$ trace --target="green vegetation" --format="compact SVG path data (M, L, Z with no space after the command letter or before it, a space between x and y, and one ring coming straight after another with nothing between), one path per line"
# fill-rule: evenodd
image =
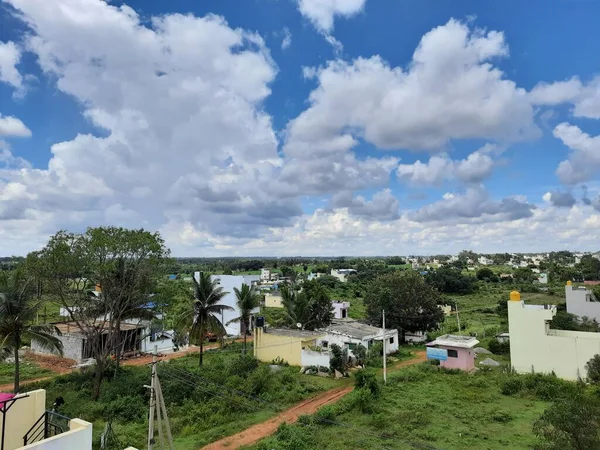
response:
M22 360L20 367L20 380L25 381L44 377L54 375L54 372L40 367L32 361L28 361L26 357ZM15 370L15 365L10 363L2 362L0 365L0 386L14 382Z
M513 395L502 395L501 388L506 381L525 378L508 374L501 370L484 370L471 374L455 371L446 371L428 364L421 364L389 375L387 386L379 385L381 395L366 395L373 391L371 378L362 376L356 380L362 386L336 404L313 416L304 418L300 424L282 427L273 437L264 440L252 448L257 450L284 449L309 449L318 448L332 450L375 448L405 449L420 448L442 448L446 450L461 450L466 448L505 449L529 449L538 441L531 429L548 404L546 400L539 398L534 392L518 392Z
M198 357L194 355L159 364L158 371L175 439L175 447L179 450L195 450L210 442L242 430L255 423L261 422L278 412L322 390L334 387L340 384L333 379L301 375L295 367L277 367L277 371L249 356L241 357L242 344L233 344L224 350L207 352L203 367L198 367ZM115 432L123 447L130 445L143 449L147 434L148 390L143 386L150 381L150 367L123 367L118 379L113 379L110 367L98 402L90 399L89 390L93 383L93 373L74 373L48 381L34 384L30 387L47 389L47 400L49 408L56 397L61 396L65 399L65 405L60 408L59 412L70 417L77 417L94 423L94 444L98 446L99 436L107 419L112 418Z

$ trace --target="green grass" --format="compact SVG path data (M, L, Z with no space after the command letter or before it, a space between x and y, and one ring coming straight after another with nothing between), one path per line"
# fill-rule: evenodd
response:
M406 449L417 448L411 444L421 444L447 450L478 449L492 450L509 449L514 450L531 448L535 441L531 426L545 409L548 403L530 397L501 395L500 385L508 376L499 370L483 371L473 374L460 373L456 374L445 373L432 366L424 364L401 370L388 376L388 385L382 388L381 396L375 400L370 413L361 412L357 391L351 394L320 415L332 420L335 424L321 422L313 419L304 420L304 425L285 427L273 437L266 439L252 448L257 450L280 449L312 449L343 450L373 448Z
M20 368L20 380L23 381L54 375L54 372L40 367L34 363L29 361L25 358L22 358ZM0 385L8 384L14 382L14 377L15 365L3 362L0 365Z
M247 363L240 357L241 344L234 344L224 351L212 351L206 354L203 367L198 369L198 355L193 355L159 364L159 374L177 450L195 450L220 438L239 432L251 425L265 420L292 405L321 391L340 385L340 380L302 375L296 367L280 367L277 372L272 372L267 364ZM77 417L93 423L94 437L94 448L98 448L100 435L108 418L113 417L113 428L123 447L146 448L148 392L143 386L150 383L150 367L125 367L116 379L108 372L99 401L95 402L91 400L92 374L74 373L31 385L30 389L43 388L47 390L47 404L49 408L56 397L61 396L65 399L65 404L59 412L70 417Z

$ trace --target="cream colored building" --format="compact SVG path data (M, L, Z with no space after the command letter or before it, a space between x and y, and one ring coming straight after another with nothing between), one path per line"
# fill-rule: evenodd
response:
M297 366L318 365L329 366L329 354L326 352L315 351L317 339L325 337L326 332L315 332L302 330L286 329L265 329L261 327L257 327L254 331L254 356L261 361L269 363L277 359L285 361L291 365Z
M556 314L556 305L527 305L522 301L518 292L511 292L508 307L511 364L518 373L529 373L533 372L546 373L554 372L558 377L569 380L585 379L587 375L585 364L595 355L600 353L600 333L582 332L550 329L549 323Z
M8 395L0 401L2 409L6 409L5 415L4 450L92 450L92 424L79 419L71 419L46 411L46 391L41 389L22 394L18 394L10 399ZM0 421L0 435L2 432L2 421ZM131 447L126 450L137 450Z
M264 306L266 307L277 308L283 308L282 298L280 294L266 293L265 296L265 302Z

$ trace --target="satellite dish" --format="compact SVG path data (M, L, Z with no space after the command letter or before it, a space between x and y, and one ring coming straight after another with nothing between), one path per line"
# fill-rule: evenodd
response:
M296 324L297 328L301 329L302 328L302 324L300 323L298 323Z

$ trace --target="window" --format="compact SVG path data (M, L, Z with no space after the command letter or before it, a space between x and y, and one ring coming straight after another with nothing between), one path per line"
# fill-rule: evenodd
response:
M321 344L322 347L324 348L328 348L328 341L322 341Z
M368 341L368 346L369 348L374 344L374 340L372 339Z
M394 338L392 338L394 337L390 338L389 342L390 344L394 344Z
M458 352L455 350L448 349L447 351L448 357L457 358L458 356Z
M353 343L347 343L348 349L352 351L356 348L357 344Z

